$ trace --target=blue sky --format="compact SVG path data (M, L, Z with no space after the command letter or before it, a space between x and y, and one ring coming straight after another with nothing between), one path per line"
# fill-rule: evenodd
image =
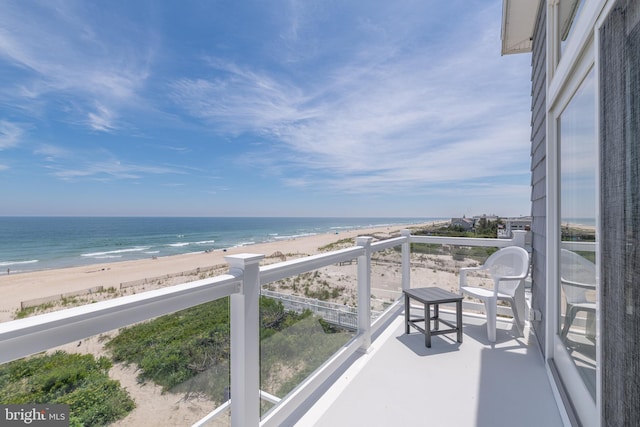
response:
M507 216L530 215L530 55L500 56L501 0L335 1L320 0L220 1L6 1L0 2L0 215L317 216L455 216L491 213Z

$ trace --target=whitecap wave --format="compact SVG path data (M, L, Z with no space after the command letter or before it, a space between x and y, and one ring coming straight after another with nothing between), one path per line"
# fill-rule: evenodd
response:
M301 233L299 234L290 235L280 236L276 236L275 239L278 240L294 239L296 238L312 236L317 235L317 233Z
M173 247L182 247L187 246L191 243L187 242L180 242L176 243L168 244L168 246Z
M204 241L200 241L194 242L194 244L201 245L207 244L211 244L215 242L215 240L206 240Z
M109 256L113 254L118 254L132 252L139 252L144 251L149 249L149 247L135 247L137 248L132 248L124 249L109 251L89 253L85 254L81 254L81 256L86 257L92 257L97 258L102 257Z
M29 260L27 261L8 261L0 262L0 266L7 267L7 266L18 265L30 264L37 263L40 261L38 260Z

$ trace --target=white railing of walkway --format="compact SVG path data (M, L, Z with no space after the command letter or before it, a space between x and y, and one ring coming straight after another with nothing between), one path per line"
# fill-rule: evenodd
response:
M301 313L307 310L336 326L353 330L357 330L358 323L357 318L357 308L349 306L296 295L286 294L268 290L263 288L260 295L280 301L286 311L291 311ZM382 313L372 311L372 319L376 318Z
M0 323L0 364L14 360L85 338L225 297L231 296L231 383L232 397L230 405L232 426L277 426L292 415L357 351L366 352L371 342L371 336L402 308L398 299L375 322L371 323L371 253L402 245L402 289L410 288L410 243L423 243L503 247L515 245L524 246L526 232L514 232L514 239L476 239L421 236L411 236L409 230L403 230L401 237L373 243L371 237L358 237L355 247L261 267L258 263L265 255L241 254L224 257L229 265L229 274L87 305L8 322ZM261 395L259 384L259 298L261 285L357 258L358 266L358 330L356 336L290 393L260 421L259 406ZM218 408L216 414L223 412Z

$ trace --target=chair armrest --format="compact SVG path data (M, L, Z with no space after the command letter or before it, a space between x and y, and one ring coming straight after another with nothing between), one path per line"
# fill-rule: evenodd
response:
M526 273L525 275L509 276L495 276L493 277L494 281L494 295L497 297L499 289L499 285L500 281L520 281L525 279L527 275Z
M478 266L480 267L464 267L459 269L460 276L459 285L459 290L460 294L462 292L461 288L466 285L466 273L469 271L478 271L487 269L483 266Z
M590 290L597 288L595 284L589 284L578 282L568 280L564 279L561 278L561 283L564 284L571 286L582 288Z
M525 275L509 276L495 276L495 279L499 280L497 281L510 280L521 280L526 278L527 277L526 273Z

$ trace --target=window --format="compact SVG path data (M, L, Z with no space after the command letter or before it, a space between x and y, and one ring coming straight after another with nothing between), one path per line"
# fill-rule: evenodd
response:
M596 290L597 286L596 263L597 231L596 227L597 201L597 182L598 158L597 154L594 70L591 70L558 119L559 139L560 233L560 246L558 292L558 319L556 332L584 384L594 401L596 392Z
M574 24L581 10L585 0L560 0L558 13L559 13L558 19L560 42L560 52L562 53L571 32L574 27Z

